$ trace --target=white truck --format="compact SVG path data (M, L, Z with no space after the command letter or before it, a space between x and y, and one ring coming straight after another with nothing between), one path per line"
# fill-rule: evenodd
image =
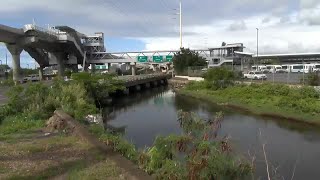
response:
M257 71L251 71L246 74L244 74L244 78L247 79L262 80L268 79L267 78L266 74L261 73L263 72Z

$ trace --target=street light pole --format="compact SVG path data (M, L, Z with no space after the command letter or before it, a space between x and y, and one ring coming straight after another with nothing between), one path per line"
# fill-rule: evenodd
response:
M180 48L184 47L183 46L182 39L182 0L180 0L180 4L179 2L180 8L180 14L179 12L180 18Z
M29 64L27 64L28 68L29 70Z
M259 28L256 28L257 32L257 55L256 62L258 62L259 58ZM256 66L256 63L255 64Z

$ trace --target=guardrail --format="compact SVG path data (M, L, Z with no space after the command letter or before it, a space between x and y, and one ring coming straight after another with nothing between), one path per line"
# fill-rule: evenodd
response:
M39 31L45 33L49 35L56 36L58 39L59 35L67 34L68 33L55 29L48 29L37 26L33 24L28 24L26 25L25 25L23 29L25 33L29 31Z

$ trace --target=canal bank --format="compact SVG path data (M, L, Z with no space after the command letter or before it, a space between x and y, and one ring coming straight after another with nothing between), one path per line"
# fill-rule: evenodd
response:
M231 147L233 152L248 159L252 156L256 156L255 173L255 179L259 178L266 179L266 170L261 143L266 144L266 153L270 164L270 168L278 168L278 175L284 176L286 179L290 179L296 163L295 179L316 179L320 175L316 167L320 165L318 161L320 157L318 153L320 149L320 129L316 127L303 124L285 121L280 121L272 118L257 116L250 114L236 111L201 100L179 95L166 88L156 88L147 91L120 98L115 101L112 107L104 111L105 127L111 127L121 129L124 138L131 142L137 147L141 149L152 146L155 138L160 135L165 136L173 134L181 134L182 130L177 120L179 110L197 113L202 119L209 119L215 116L217 112L223 111L225 115L218 133L218 137L222 138L227 135L230 136ZM247 156L249 151L251 156ZM259 134L261 131L261 138Z

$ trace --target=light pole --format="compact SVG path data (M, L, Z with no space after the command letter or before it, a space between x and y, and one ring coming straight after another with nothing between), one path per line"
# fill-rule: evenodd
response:
M257 32L256 36L257 34L257 55L256 62L258 62L259 58L259 28L256 28ZM256 63L253 64L256 65Z
M29 70L29 64L27 64L28 68Z
M180 14L179 12L180 18L180 48L184 47L183 46L182 39L182 0L180 0L179 4L180 6Z

